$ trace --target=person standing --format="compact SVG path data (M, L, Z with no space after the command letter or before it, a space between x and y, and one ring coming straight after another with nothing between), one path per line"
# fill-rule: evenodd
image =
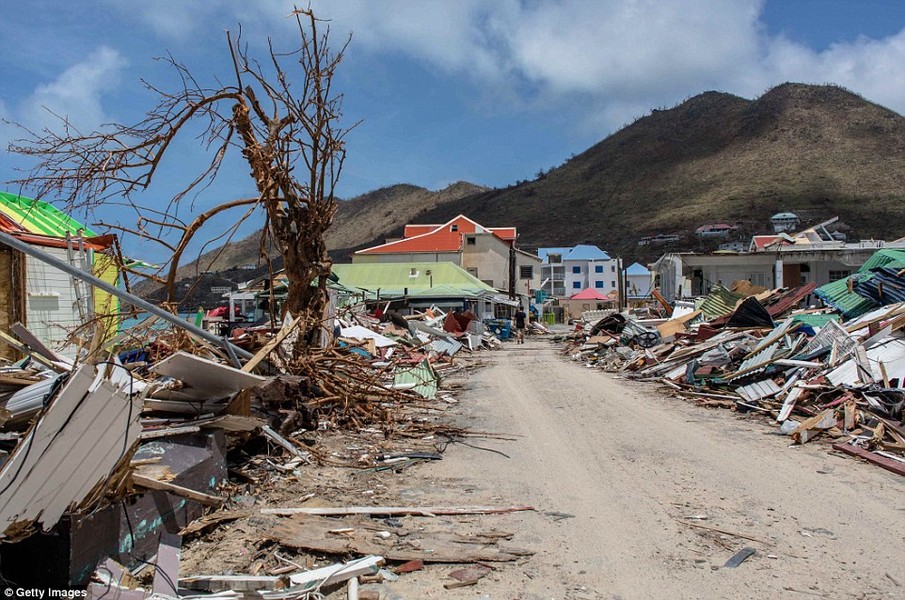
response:
M524 310L520 306L514 316L515 320L516 333L517 337L517 343L524 344L524 339L527 322L527 315Z

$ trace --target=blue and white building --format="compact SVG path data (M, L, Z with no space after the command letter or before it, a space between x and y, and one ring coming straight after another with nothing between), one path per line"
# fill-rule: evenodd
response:
M630 266L625 269L626 285L626 297L629 299L641 299L650 297L653 286L653 279L651 271L639 263L635 262Z
M560 298L569 297L585 289L590 288L604 295L618 289L619 275L619 261L595 245L579 245L572 247L548 248L538 248L538 255L541 259L541 287L549 295Z

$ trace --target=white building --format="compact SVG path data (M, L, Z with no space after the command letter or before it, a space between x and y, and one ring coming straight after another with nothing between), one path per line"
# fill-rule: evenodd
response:
M550 248L540 248L537 255L542 259L541 274L542 289L549 295L560 298L569 297L587 288L591 288L605 296L618 288L619 274L619 261L594 245L579 245L572 247Z
M800 223L799 217L793 213L789 212L782 212L776 214L771 217L771 223L775 233L786 232L793 232L799 227Z
M636 262L625 269L626 287L626 297L629 299L641 299L650 297L653 284L652 272L639 263Z

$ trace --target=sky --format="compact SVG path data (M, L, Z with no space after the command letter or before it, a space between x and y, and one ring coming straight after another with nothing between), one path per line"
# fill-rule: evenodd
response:
M335 47L352 37L334 84L344 95L344 125L359 123L347 136L348 158L336 193L345 199L388 185L405 182L436 190L459 180L495 187L534 177L538 170L556 166L654 109L667 108L704 91L718 90L753 99L783 81L841 85L903 114L905 106L905 2L895 0L441 0L311 0L317 16L328 21ZM0 23L0 120L0 189L29 194L9 182L31 163L4 150L20 132L9 121L37 130L58 127L60 114L86 132L108 123L134 124L157 100L141 83L142 79L162 89L175 89L174 72L157 58L168 53L186 65L201 83L211 86L232 76L225 32L241 29L252 53L265 57L268 36L278 49L293 50L298 42L290 12L301 2L230 0L32 0L22 3L0 0L4 15ZM179 143L141 201L161 207L206 157L198 140L189 138ZM253 195L254 188L241 159L232 158L218 182L180 210L185 217L223 201ZM110 205L84 220L132 225L135 217ZM157 261L166 253L161 248L126 240L126 249ZM210 233L221 233L238 220L238 213L211 222ZM261 221L252 219L237 234L249 234Z

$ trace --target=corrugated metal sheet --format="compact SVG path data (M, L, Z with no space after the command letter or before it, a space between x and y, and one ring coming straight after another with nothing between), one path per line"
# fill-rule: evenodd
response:
M438 376L428 361L424 360L418 365L408 369L396 370L394 377L394 387L398 389L410 389L427 399L431 399L435 398L439 386Z
M840 319L840 315L833 313L814 313L812 314L803 314L793 315L792 320L796 323L806 325L815 328L823 328L828 322L832 321L836 322Z
M7 423L14 423L25 422L40 411L48 398L57 388L58 383L64 374L57 374L50 378L21 389L11 395L5 403L4 408L10 412L11 416Z
M879 367L880 362L884 365L887 375L891 379L898 378L900 387L905 381L905 340L896 337L892 337L885 341L871 348L866 351L868 361L873 377L877 380L883 380ZM827 374L827 379L834 385L855 385L860 381L856 361L853 357Z
M741 295L735 294L721 286L715 286L703 301L700 307L706 320L711 320L728 314L734 311L738 301L745 297Z
M848 289L848 279L842 279L822 286L815 290L815 295L827 305L837 310L846 318L855 318L867 312L877 305L871 301ZM858 274L851 276L855 281L869 276L864 274Z
M745 376L749 376L761 370L770 364L774 358L781 357L780 349L780 344L776 343L766 347L759 352L750 356L740 364L736 372L740 375L729 376L729 382Z
M855 292L864 297L868 298L876 304L882 306L901 302L905 302L905 276L901 275L903 268L886 266L873 269L871 279L859 282L855 287Z
M828 305L840 311L847 320L860 316L876 307L876 303L849 289L849 279L853 280L853 286L868 281L872 278L871 269L885 266L901 268L905 267L905 250L883 249L874 253L855 274L848 278L829 283L815 290L815 294Z
M449 356L453 356L462 348L462 344L456 340L451 338L437 338L432 341L430 345L433 351L437 352L439 354L446 354Z
M835 342L837 347L844 354L848 354L853 350L857 343L847 332L841 325L834 321L830 321L812 338L802 351L802 354L806 355L823 348L831 348Z
M53 527L67 508L83 503L98 485L108 478L119 461L123 459L138 438L141 428L139 421L143 399L138 395L129 398L120 388L109 381L97 378L93 366L85 365L73 374L63 389L16 448L0 472L0 526L4 536L13 535L30 523L39 522L45 531Z
M753 348L749 356L757 353L768 346L773 344L783 338L786 334L792 332L797 325L792 319L788 319L776 327Z
M97 234L84 225L59 210L49 203L0 191L0 212L18 225L26 232L57 237L64 237L69 233L74 236L81 229L85 237L95 237Z
M781 391L780 387L771 379L766 379L761 381L737 388L735 391L746 400L750 402L755 402L759 400L776 394Z
M768 313L773 317L781 315L798 304L816 289L816 283L812 282L784 292L774 303L772 303L767 308Z

